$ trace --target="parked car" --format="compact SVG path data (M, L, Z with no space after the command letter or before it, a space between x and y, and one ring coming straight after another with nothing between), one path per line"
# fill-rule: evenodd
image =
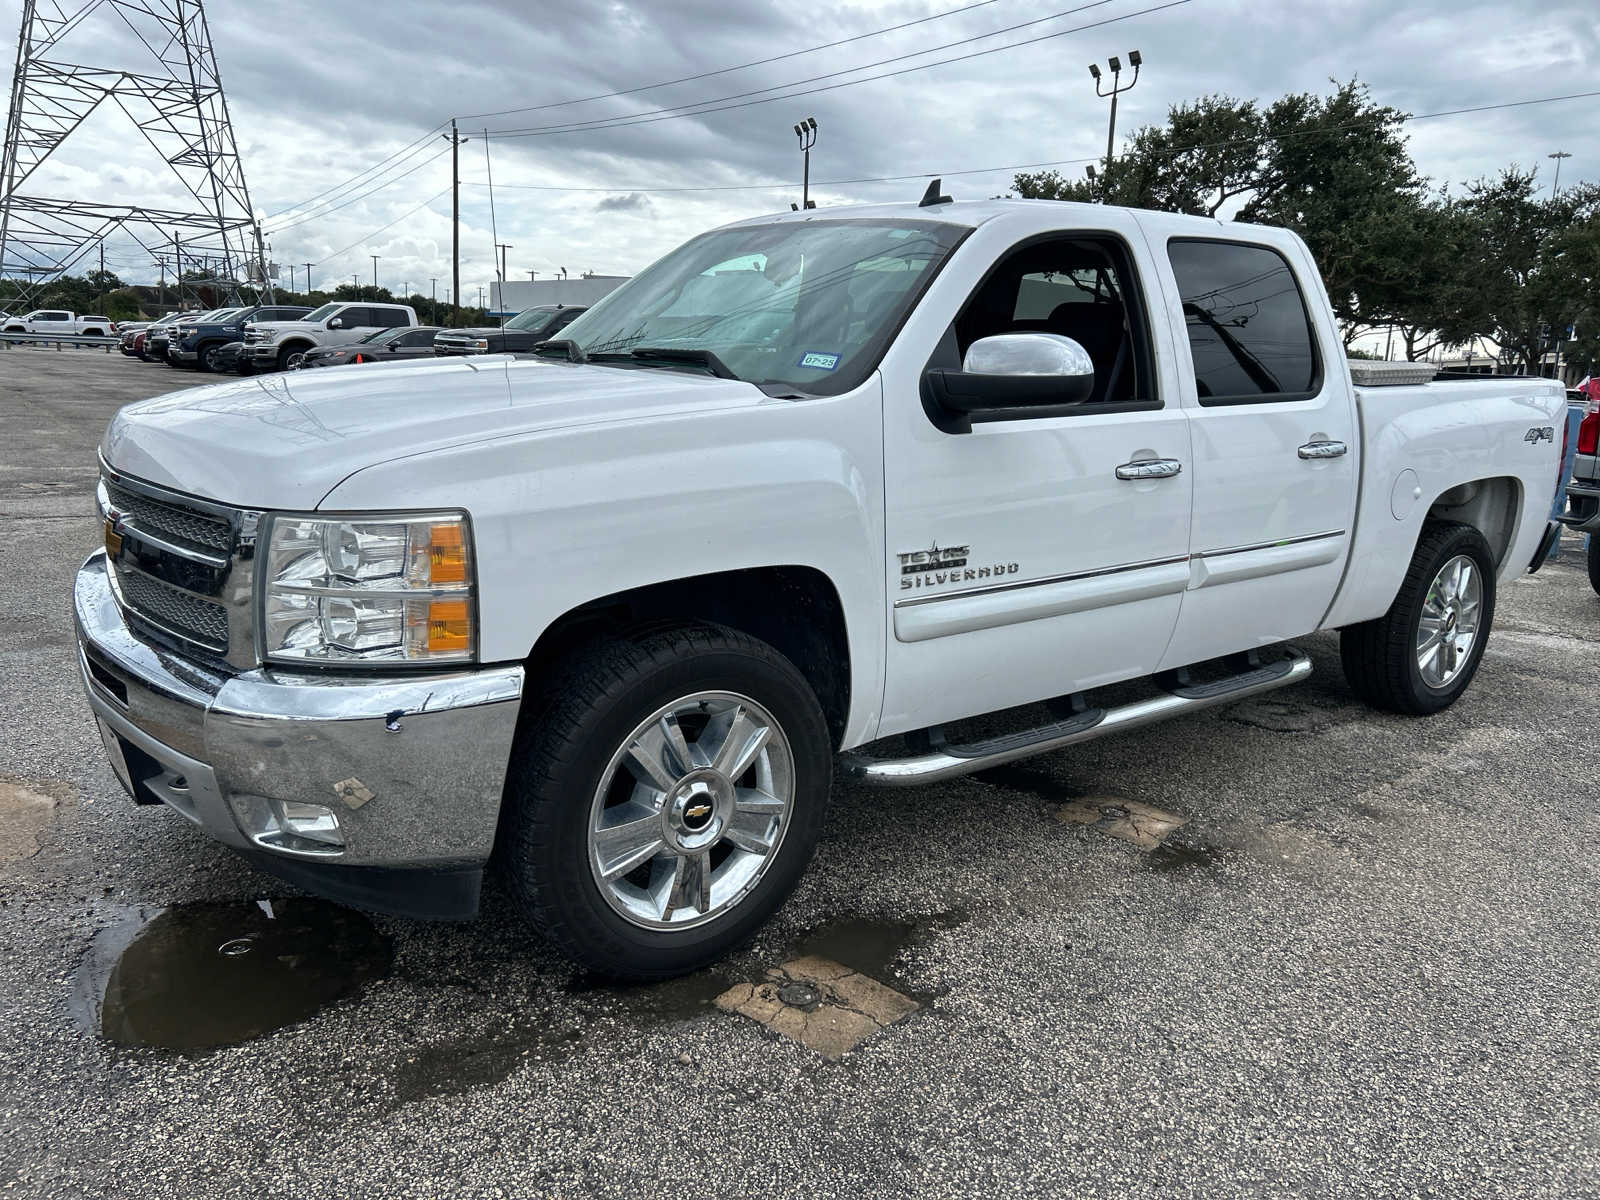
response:
M1568 526L1587 535L1586 557L1589 580L1596 593L1600 595L1600 536L1600 482L1600 397L1590 393L1580 393L1586 407L1578 428L1571 477L1566 486L1566 513L1563 519Z
M176 366L193 366L203 370L215 370L210 360L213 353L229 342L242 340L247 324L299 320L312 311L305 306L256 305L231 309L185 320L175 325L169 337L167 356L169 364Z
M4 319L3 332L10 333L52 334L94 336L113 336L116 331L116 324L103 315L77 315L69 311L54 309L39 309L20 317L9 317Z
M133 356L137 353L134 348L135 335L147 328L152 323L145 321L119 323L118 327L119 347L121 353L127 356Z
M164 337L166 329L174 322L180 320L186 314L178 313L171 313L147 324L146 327L136 332L133 344L134 355L145 361L164 360L164 353L160 356L152 354L149 349L150 338L159 333Z
M950 204L933 185L925 201L747 220L697 237L591 307L544 355L398 371L298 372L267 410L259 394L204 387L121 408L102 442L105 541L74 584L83 680L114 768L137 801L171 805L213 836L309 890L410 914L470 915L492 848L532 924L571 956L610 976L649 980L701 967L751 936L795 886L821 833L835 765L867 785L926 784L1289 685L1313 669L1291 639L1337 628L1349 686L1371 706L1420 716L1448 708L1474 679L1491 628L1498 586L1537 565L1555 532L1547 507L1558 483L1560 384L1538 378L1432 382L1428 364L1350 363L1307 246L1285 229L1094 205L1002 200ZM1042 701L1050 715L1016 729L1015 709ZM1099 689L1140 679L1137 698Z
M305 353L319 346L345 346L379 330L416 326L419 322L411 306L392 304L331 302L295 321L256 322L247 326L244 340L255 371L297 367Z
M214 309L205 311L174 314L155 322L147 332L144 354L147 361L167 361L167 353L173 331L185 325L216 319L233 310L229 309Z
M216 348L208 353L207 362L210 370L217 373L234 373L251 376L254 372L243 341L233 341Z
M298 365L301 369L365 363L431 360L434 356L434 337L440 330L435 325L380 330L351 345L320 347L306 352Z
M541 342L556 337L558 333L586 310L585 306L544 305L523 310L501 327L481 327L458 330L442 330L435 339L433 349L440 356L530 351Z

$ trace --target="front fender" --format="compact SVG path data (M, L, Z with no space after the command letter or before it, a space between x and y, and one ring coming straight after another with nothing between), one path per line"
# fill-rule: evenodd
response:
M553 429L440 450L363 469L340 482L318 506L325 510L465 508L472 518L478 566L481 658L484 662L519 661L556 619L587 602L625 590L716 572L801 564L822 571L836 588L844 612L853 684L844 744L868 740L876 728L882 696L885 626L881 387L876 375L855 391L838 397L768 401L745 408L683 413Z

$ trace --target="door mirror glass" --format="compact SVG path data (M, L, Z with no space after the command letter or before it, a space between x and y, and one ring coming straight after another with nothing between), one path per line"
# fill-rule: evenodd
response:
M1079 342L1060 334L1027 332L995 335L978 339L968 348L960 372L935 366L924 373L922 399L931 417L947 432L970 432L972 422L1059 415L1084 403L1093 392L1095 376L1092 358Z

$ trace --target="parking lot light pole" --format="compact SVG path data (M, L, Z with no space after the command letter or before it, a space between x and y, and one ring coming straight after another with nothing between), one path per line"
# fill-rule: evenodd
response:
M1136 84L1142 64L1141 51L1135 50L1129 53L1129 62L1133 69L1133 77L1127 85L1120 85L1121 62L1119 57L1113 56L1108 59L1108 66L1112 77L1109 91L1102 89L1102 72L1097 64L1090 64L1089 71L1096 84L1097 96L1111 98L1105 168L1108 173L1114 158L1114 139L1118 99L1121 93L1130 90Z
M1555 161L1555 172L1552 190L1552 199L1557 198L1559 193L1559 177L1562 160L1572 157L1570 153L1563 151L1556 151L1546 156Z
M373 282L372 301L378 301L378 263L381 256L374 254L368 256L372 259L373 265Z
M803 155L803 178L802 209L809 209L814 206L809 200L809 159L810 153L816 142L818 125L814 116L809 116L793 126L794 131L798 138Z

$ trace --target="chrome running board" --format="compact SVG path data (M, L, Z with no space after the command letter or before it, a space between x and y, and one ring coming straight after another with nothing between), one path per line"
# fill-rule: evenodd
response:
M1286 658L1203 686L1176 683L1164 695L1104 710L1094 709L1072 719L963 746L941 746L929 752L898 759L873 759L854 752L840 756L845 776L875 786L902 787L938 782L1061 748L1260 694L1304 680L1312 671L1311 661L1296 651Z

